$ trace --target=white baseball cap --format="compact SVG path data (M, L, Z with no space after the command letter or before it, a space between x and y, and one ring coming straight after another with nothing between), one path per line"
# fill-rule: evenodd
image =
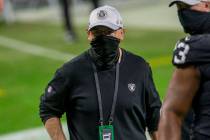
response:
M116 30L120 28L123 28L122 18L120 14L117 10L116 8L106 5L101 7L100 7L93 10L90 15L89 19L89 23L88 30L92 29L93 27L100 26L104 26L114 30Z
M179 3L180 2L184 3L188 5L195 5L201 3L203 1L209 1L207 0L173 0L169 5L169 7L173 6L175 3Z

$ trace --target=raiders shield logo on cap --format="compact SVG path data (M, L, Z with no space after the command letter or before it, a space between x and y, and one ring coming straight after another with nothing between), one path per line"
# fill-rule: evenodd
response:
M107 12L104 10L100 10L97 14L99 19L102 19L106 17L107 16Z

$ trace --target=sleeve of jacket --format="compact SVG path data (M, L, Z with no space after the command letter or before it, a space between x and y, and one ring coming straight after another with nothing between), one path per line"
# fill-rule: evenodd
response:
M60 69L56 71L56 72L53 79L51 80L47 86L43 95L41 96L40 101L40 107L39 105L40 113L40 117L44 123L49 119L53 117L57 117L59 118L63 115L65 111L65 107L66 103L65 101L67 97L67 92L69 84L68 76L66 75L63 69Z
M157 131L158 127L158 123L159 121L160 115L161 101L159 95L157 91L153 80L151 68L148 65L148 69L145 80L146 84L146 97L145 95L146 101L146 122L148 129L149 132L151 133L155 131Z

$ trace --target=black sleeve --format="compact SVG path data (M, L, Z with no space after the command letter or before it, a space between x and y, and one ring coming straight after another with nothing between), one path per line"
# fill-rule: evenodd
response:
M148 70L146 78L146 122L148 129L149 132L151 133L157 130L158 128L158 124L160 116L160 109L162 104L158 93L155 86L152 76L152 72L150 67L148 65Z
M173 59L172 61L173 65L178 66L176 67L191 65L195 65L209 63L210 61L210 34L207 34L203 35L199 35L187 37L178 41L175 47L173 54Z
M57 117L59 118L64 114L65 110L65 101L67 94L66 94L68 87L69 81L67 76L64 72L63 69L59 69L55 74L54 78L51 80L45 90L45 93L41 96L40 101L40 107L39 105L40 111L40 116L44 124L49 118L55 117Z

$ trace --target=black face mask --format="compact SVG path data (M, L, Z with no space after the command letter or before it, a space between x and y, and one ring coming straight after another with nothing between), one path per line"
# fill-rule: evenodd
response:
M184 10L179 10L178 13L179 19L183 27L185 32L191 34L191 35L200 34L210 33L210 12L201 12L188 9L182 9Z
M119 46L120 40L114 37L110 36L106 36L102 35L95 38L91 43L91 47L89 51L89 53L91 57L99 68L104 69L110 68L115 65L118 60L119 56Z

